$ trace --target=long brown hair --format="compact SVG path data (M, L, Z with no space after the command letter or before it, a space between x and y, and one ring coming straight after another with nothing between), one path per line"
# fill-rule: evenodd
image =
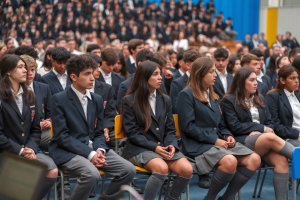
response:
M134 101L132 102L132 106L137 104L138 111L137 113L142 120L143 120L145 125L144 129L145 133L150 128L151 124L151 112L150 105L148 100L150 93L150 89L148 83L149 78L150 78L153 73L160 66L156 63L148 60L141 62L138 66L132 83L127 94L130 95L130 94L134 94ZM162 94L162 92L159 88L157 91L161 94Z
M13 70L17 67L17 63L21 60L26 64L19 56L12 54L6 54L1 58L0 63L0 71L1 75L0 82L0 98L5 101L12 102L16 101L15 100L14 93L13 95L11 87L12 89L11 81L10 81L8 73ZM23 103L29 106L34 105L34 94L33 92L28 90L26 85L25 82L24 83L20 83L20 87L22 87L25 98Z
M242 67L235 75L229 91L227 95L231 95L235 96L235 100L237 104L241 106L244 110L249 111L250 109L246 103L245 100L246 93L245 88L245 82L248 77L253 73L255 73L253 69L246 67ZM265 106L261 96L259 94L257 89L256 92L252 95L253 99L253 105L256 107L263 107Z
M197 59L192 63L192 68L190 77L188 82L188 86L192 89L194 97L199 100L199 101L204 103L208 103L208 101L205 97L206 88L203 87L202 81L206 74L213 68L214 64L212 60L208 57L201 57ZM214 92L213 87L214 86L210 86L209 91L209 97L214 100L218 100L218 95Z

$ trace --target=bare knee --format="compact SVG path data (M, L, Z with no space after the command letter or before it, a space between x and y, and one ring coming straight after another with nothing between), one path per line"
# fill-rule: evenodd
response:
M261 163L261 157L256 153L251 153L253 154L249 155L246 163L245 166L246 167L251 170L254 171L258 168L260 167Z
M218 164L219 164L219 169L227 173L234 173L236 170L237 165L237 161L236 157L235 157L232 155L227 155L225 156L220 160Z
M188 160L184 159L185 160L182 160L181 166L179 168L176 173L180 176L185 178L189 178L188 179L192 177L193 171L193 170L192 166Z
M47 177L50 178L57 178L58 174L58 169L56 168L49 170L47 174Z
M150 163L152 164L148 166L146 165L147 167L146 168L152 172L155 172L160 174L167 175L169 171L169 167L168 166L164 161L159 161L161 162Z

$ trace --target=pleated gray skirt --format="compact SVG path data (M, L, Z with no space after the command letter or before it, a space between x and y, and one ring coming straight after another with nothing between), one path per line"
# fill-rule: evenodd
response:
M160 158L164 160L176 160L185 157L180 151L175 152L174 156L170 159L167 159L163 157L155 152L151 151L145 151L129 159L129 161L135 165L139 166L144 167L144 165L148 163L151 160L155 158Z
M235 146L231 148L226 149L222 147L216 146L211 147L209 150L200 155L196 157L195 158L195 166L194 170L199 174L206 174L212 171L221 158L227 155L242 156L249 155L253 153L253 151L240 143L237 142Z

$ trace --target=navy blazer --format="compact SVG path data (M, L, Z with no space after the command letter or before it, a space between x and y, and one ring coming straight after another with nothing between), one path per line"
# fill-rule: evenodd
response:
M173 81L172 80L170 91L170 96L172 101L173 113L177 113L177 111L176 104L178 95L186 86L189 78L187 74L184 74L184 75L177 79Z
M292 108L288 99L288 98L283 90L279 91L275 91L270 93L266 96L266 100L274 123L274 128L277 135L284 139L297 139L299 136L299 130L292 128L293 122L293 113ZM295 91L295 95L300 102L300 93Z
M245 138L253 131L258 131L263 133L264 131L264 126L268 127L273 128L273 124L270 113L268 109L268 107L258 108L259 115L259 119L260 123L252 122L252 117L250 111L245 110L239 105L237 103L234 96L230 95L232 96L225 96L222 101L221 103L221 107L223 114L225 122L228 128L235 137L238 142L244 143Z
M42 77L42 82L48 84L49 88L50 86L51 94L53 95L59 92L64 91L64 90L57 77L53 71L51 71L49 72L43 76ZM67 80L67 84L66 89L71 83L71 82L68 76Z
M126 94L128 90L131 85L134 76L132 76L130 77L119 85L119 87L117 95L117 109L120 113L122 105L122 100L123 98Z
M95 93L102 96L103 100L104 114L104 128L109 128L110 130L113 126L114 128L114 119L117 114L115 99L114 94L112 87L108 84L97 80L95 82L94 94Z
M222 99L226 92L225 91L223 85L219 76L217 74L217 76L214 86L214 91L220 98L221 99ZM233 76L230 74L228 72L226 77L227 83L227 89L229 89L231 85L233 80Z
M48 85L40 82L34 81L33 82L33 88L34 90L36 103L37 107L37 111L39 112L39 116L41 117L41 120L50 118L50 105L51 93L50 89Z
M124 80L125 82L125 78L114 72L111 72L111 79L112 87L114 92L115 98L115 100L118 92L119 86ZM101 72L98 80L101 80L99 81L105 82L103 75L102 76Z
M97 94L91 93L92 100L88 99L87 114L87 118L86 118L81 104L77 96L71 87L68 87L65 91L55 94L52 98L51 114L54 136L49 145L49 152L55 163L58 165L65 163L77 155L87 158L92 150L97 150L98 148L109 149L105 141L104 135L103 116L104 111L103 106L103 98ZM89 140L93 141L93 148L89 148Z
M125 132L128 138L124 151L124 157L128 159L142 152L147 151L155 151L157 146L164 146L173 145L177 149L179 149L178 145L178 141L176 137L176 133L171 107L171 103L170 98L166 95L161 95L158 91L156 97L156 101L155 116L151 109L151 118L152 122L150 128L146 133L144 130L144 123L140 116L141 116L140 110L138 109L136 104L133 104L134 100L134 94L128 95L123 98L123 106L122 121Z
M131 63L129 57L125 62L127 69L127 70L129 74L134 74L136 71L136 65L133 63Z
M173 80L175 80L181 77L182 76L179 71L180 70L176 70L173 74Z
M7 151L11 152L15 154L19 154L22 147L28 147L32 149L37 153L39 144L41 139L40 117L36 111L36 106L28 106L24 104L23 106L22 115L20 112L16 103L17 102L8 102L1 100L0 111L0 151ZM24 96L23 101L24 103Z
M215 143L218 138L223 138L224 140L225 136L231 135L229 131L225 126L223 118L220 109L219 105L219 101L210 100L210 105L207 103L203 103L198 100L193 96L193 92L190 88L186 88L180 92L177 101L177 106L179 125L181 131L182 145L182 152L188 156L193 158L205 152L211 148Z

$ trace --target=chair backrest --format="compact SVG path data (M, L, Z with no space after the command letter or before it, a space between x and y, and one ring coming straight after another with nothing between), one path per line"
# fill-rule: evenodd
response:
M295 179L300 179L300 147L296 147L293 149L292 158L292 178Z
M122 119L121 115L116 115L115 118L114 125L114 129L115 139L119 139L126 138L126 136L124 130L122 126Z
M181 136L181 132L179 128L178 115L179 114L173 114L173 117L176 130L176 136L179 137Z

